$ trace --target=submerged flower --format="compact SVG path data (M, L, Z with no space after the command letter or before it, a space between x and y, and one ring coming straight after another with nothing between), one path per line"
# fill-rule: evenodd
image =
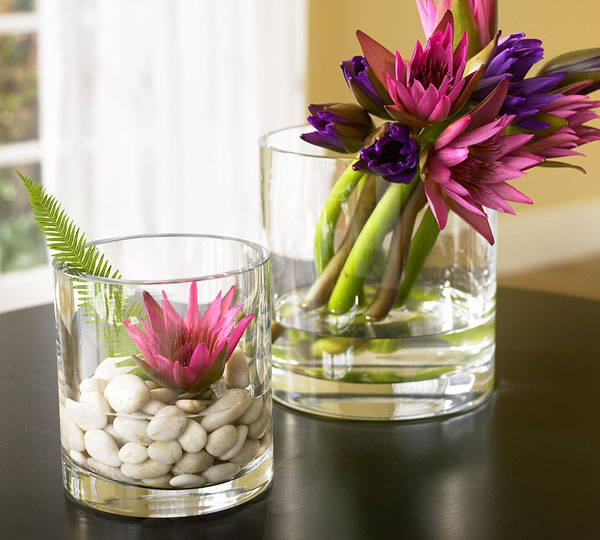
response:
M570 52L559 56L545 64L540 72L540 75L561 72L566 73L566 77L562 81L565 86L584 81L590 81L591 83L581 90L588 94L600 88L600 48L595 48Z
M493 245L494 239L483 206L502 212L515 213L507 201L526 203L532 203L530 199L505 182L523 175L523 171L540 163L543 159L521 149L533 136L528 134L502 135L513 119L510 115L496 118L505 97L508 85L507 81L502 81L490 96L470 113L451 124L442 132L425 157L422 169L427 199L440 228L444 228L447 221L448 207L473 227Z
M369 112L377 116L384 118L391 118L385 109L385 105L391 105L392 101L386 89L379 81L363 56L355 56L351 59L341 63L341 68L348 85L360 105Z
M600 107L600 101L589 100L588 96L579 93L588 87L590 82L571 85L560 90L562 94L554 101L540 110L541 114L550 119L556 119L552 122L559 126L554 129L550 129L534 136L536 137L523 148L544 158L555 158L578 155L582 155L573 149L590 142L600 140L600 129L585 124L600 117L593 109Z
M490 41L495 32L496 6L496 0L467 0L467 4L474 23L476 28L481 48L485 47ZM437 6L435 0L416 0L418 10L423 28L427 37L431 36L442 19L447 10L452 10L453 4L453 0L437 0Z
M418 159L418 147L411 137L408 127L402 124L394 123L385 123L374 136L374 142L360 151L360 159L352 166L356 170L367 172L382 176L385 180L396 183L410 183L417 171Z
M141 320L143 330L125 320L124 324L132 340L144 357L132 356L135 362L153 379L165 386L181 392L201 390L219 379L222 375L226 363L254 315L246 315L235 325L235 318L244 305L231 306L236 287L232 287L221 300L221 292L210 305L201 319L199 315L196 282L191 282L189 300L185 318L181 318L168 300L164 290L162 294L162 308L148 292L144 292L144 303L148 321Z
M560 95L552 93L564 77L564 73L553 73L539 77L525 78L533 66L543 58L544 51L539 40L531 39L526 39L524 34L520 33L511 35L499 41L487 65L476 90L470 98L476 101L481 101L486 98L502 79L507 79L509 83L507 95L500 111L501 115L511 115L515 117L515 121L520 127L533 130L547 128L548 124L532 118L536 114Z
M306 119L317 131L302 134L301 138L309 143L343 153L353 153L359 150L364 144L364 139L373 131L373 123L368 113L362 108L354 104L337 104L309 105L311 115Z
M418 41L410 62L405 63L398 51L395 57L379 44L361 32L358 36L367 59L380 79L384 78L389 92L394 104L385 108L393 118L414 127L424 127L430 124L440 122L457 112L465 103L476 86L483 68L464 78L467 50L467 38L464 34L454 51L453 46L454 33L451 16L444 29L434 33L429 39L424 49Z

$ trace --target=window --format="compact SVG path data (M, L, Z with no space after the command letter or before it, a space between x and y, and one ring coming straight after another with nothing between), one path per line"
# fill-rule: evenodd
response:
M27 195L14 172L15 167L34 179L40 179L40 157L38 100L37 49L38 19L34 0L0 0L0 285L0 289L12 288L16 280L20 282L30 274L39 274L40 270L47 262L47 258L42 235L32 217ZM0 312L12 303L10 299L0 304Z

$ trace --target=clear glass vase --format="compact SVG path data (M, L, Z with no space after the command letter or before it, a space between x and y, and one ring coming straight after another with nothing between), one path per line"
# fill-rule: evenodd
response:
M63 454L63 478L66 492L78 501L106 512L141 517L174 517L204 514L236 506L260 494L270 483L273 467L272 451L269 256L263 247L236 239L197 235L158 235L112 239L94 243L120 274L111 279L74 274L58 262L54 264L61 439Z
M478 405L491 393L494 376L496 268L496 250L456 215L451 214L446 228L439 233L427 258L414 277L414 283L396 297L394 306L385 317L373 321L365 316L365 310L380 288L393 234L386 231L381 242L370 246L372 264L368 265L350 309L344 312L332 310L328 304L316 306L307 301L318 276L315 261L316 228L326 205L332 201L332 190L352 162L351 158L326 151L303 142L298 136L309 128L295 127L265 135L260 141L263 218L266 242L271 252L274 301L273 346L273 388L275 400L299 410L333 418L367 420L406 420L433 417L466 411ZM358 194L354 192L344 201L337 223L332 223L331 237L336 253L340 251L358 205ZM390 184L379 178L373 179L376 184L375 205L380 203ZM418 231L426 213L423 209L417 216L413 230ZM496 230L496 215L490 215L491 229Z

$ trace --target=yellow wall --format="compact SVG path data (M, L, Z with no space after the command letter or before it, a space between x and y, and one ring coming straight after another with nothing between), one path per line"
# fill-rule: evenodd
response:
M340 101L352 101L352 96L347 88L339 67L339 62L361 52L353 32L360 28L392 50L401 50L405 57L411 54L416 40L423 37L414 0L309 0L309 42L307 92L308 102L313 103ZM600 46L600 5L597 0L499 0L499 26L505 33L525 32L528 36L543 39L547 59L571 49L580 49ZM532 198L535 203L533 208L518 204L516 210L523 213L591 198L600 199L600 141L582 148L588 157L574 160L586 168L589 173L585 176L575 171L539 169L530 172L528 176L512 183ZM595 97L600 100L600 90Z

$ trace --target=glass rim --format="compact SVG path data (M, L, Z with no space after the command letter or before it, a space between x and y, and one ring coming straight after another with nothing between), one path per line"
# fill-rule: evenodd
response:
M270 253L265 247L257 243L239 238L219 235L186 233L162 233L156 234L150 233L107 238L87 242L86 246L96 246L132 240L155 238L184 238L211 239L236 243L253 249L257 255L257 260L243 267L216 273L197 276L192 276L170 279L153 279L147 280L135 279L110 278L70 272L68 266L52 258L52 266L54 271L72 278L78 278L92 282L98 282L121 285L163 285L196 282L229 277L249 272L265 265L270 259Z
M310 158L332 160L352 162L356 160L357 156L345 155L340 153L339 155L320 155L306 151L295 151L283 148L279 145L274 145L270 143L270 139L274 136L278 134L296 129L311 128L310 124L297 124L299 125L290 126L270 131L260 136L258 140L259 146L261 148L267 149L281 153L306 157Z

